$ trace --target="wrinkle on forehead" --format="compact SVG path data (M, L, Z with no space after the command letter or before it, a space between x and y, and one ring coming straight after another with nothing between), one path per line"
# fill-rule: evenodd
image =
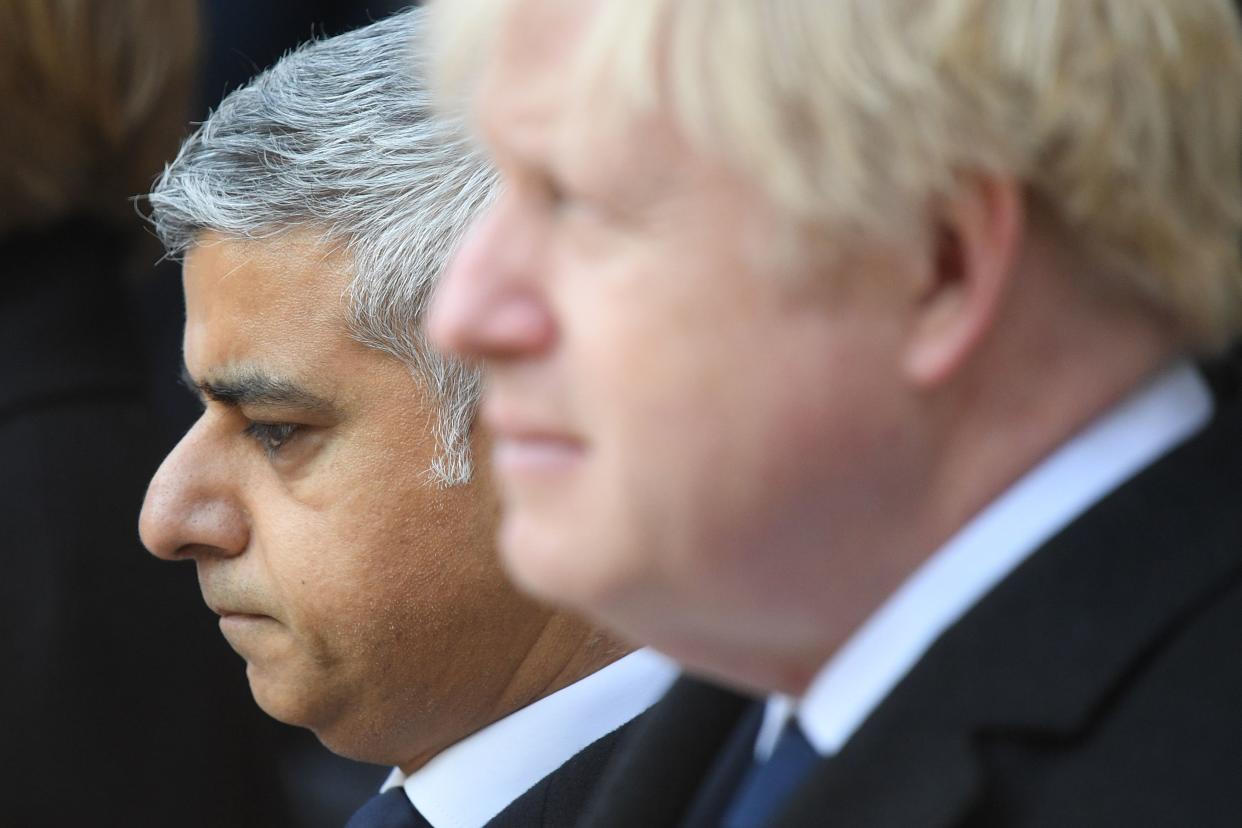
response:
M183 345L185 360L198 385L206 380L238 387L223 391L246 391L246 395L224 394L231 397L257 399L258 390L276 391L274 383L256 383L232 370L244 366L262 369L276 379L282 377L339 407L344 401L332 390L337 386L329 378L346 376L371 362L357 359L380 355L350 337L347 301L344 295L351 277L348 257L323 243L318 235L292 233L269 239L244 240L208 234L187 254L184 277L187 313ZM267 393L268 401L292 403L292 395Z
M304 330L320 326L344 330L346 322L346 292L353 273L348 253L336 246L325 244L321 235L309 231L293 230L271 238L257 239L240 239L211 232L205 232L186 255L184 274L187 299L206 300L210 307L197 308L213 317L216 311L233 316L234 323L246 320L269 323L280 319Z

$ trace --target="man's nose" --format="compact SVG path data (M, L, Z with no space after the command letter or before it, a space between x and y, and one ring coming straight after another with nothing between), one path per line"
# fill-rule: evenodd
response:
M227 452L212 451L201 429L201 420L182 439L163 462L149 485L140 516L139 531L143 543L152 554L167 560L194 558L201 554L226 555L241 554L248 542L248 524L244 510L236 498L236 475L229 472Z
M538 277L543 255L531 217L521 215L521 208L503 195L470 228L449 265L438 288L428 316L427 329L431 341L442 350L466 358L487 361L530 357L548 348L555 339L556 325Z

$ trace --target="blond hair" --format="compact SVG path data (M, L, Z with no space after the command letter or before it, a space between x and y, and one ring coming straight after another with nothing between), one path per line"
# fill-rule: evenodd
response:
M1238 250L1242 217L1242 60L1237 13L1227 0L625 0L601 3L576 56L578 75L594 87L593 105L617 106L620 116L663 107L698 149L722 156L761 186L776 205L817 226L881 241L898 240L918 226L930 204L953 195L963 181L977 174L1011 175L1022 182L1032 200L1107 267L1089 269L1116 295L1138 301L1175 323L1189 345L1211 351L1242 332L1242 288ZM483 46L515 2L442 0L437 5L438 60L435 76L442 96L467 95Z

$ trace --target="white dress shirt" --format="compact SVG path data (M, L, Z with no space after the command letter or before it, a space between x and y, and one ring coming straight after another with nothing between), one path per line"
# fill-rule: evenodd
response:
M401 786L419 813L435 828L480 828L535 784L565 764L574 755L644 712L667 690L677 674L677 665L653 651L643 649L627 655L598 671L491 724L446 749L408 777L395 768L380 790Z
M815 677L801 700L771 696L756 743L756 757L767 759L787 718L794 714L816 752L826 756L835 754L940 636L1040 546L1116 488L1201 429L1213 415L1213 400L1203 380L1190 364L1181 361L1152 379L1051 454L978 514L917 569L844 644Z

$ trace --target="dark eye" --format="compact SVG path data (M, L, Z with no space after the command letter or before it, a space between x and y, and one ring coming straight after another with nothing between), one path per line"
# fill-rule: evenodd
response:
M283 446L297 431L299 427L297 424L252 422L245 428L244 433L251 438L271 457L276 455Z
M560 212L573 202L571 196L560 180L549 176L540 180L539 194L544 205L552 212Z

